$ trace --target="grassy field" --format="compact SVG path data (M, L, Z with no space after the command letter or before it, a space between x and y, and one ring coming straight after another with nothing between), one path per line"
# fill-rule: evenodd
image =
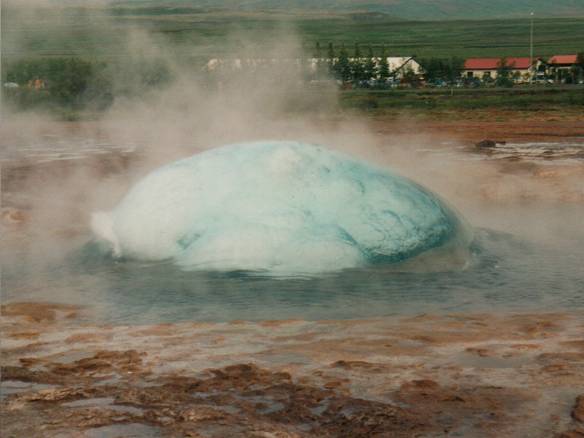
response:
M313 55L316 41L321 43L323 57L330 41L338 48L343 44L351 50L357 41L365 52L370 44L378 54L383 45L390 56L416 55L420 57L527 56L529 52L529 22L525 20L404 21L371 14L317 14L242 12L238 13L188 8L178 9L142 8L106 9L98 8L63 8L30 12L2 9L2 56L4 73L19 59L47 58L72 56L93 61L118 59L130 65L123 71L129 82L136 82L135 66L146 60L152 60L161 55L187 64L194 74L209 58L233 55L262 56L281 36L301 44L307 55ZM491 108L535 111L545 108L584 109L584 87L552 88L542 86L507 89L489 89L356 90L341 93L341 108L379 113L408 110L438 113L452 111L456 112ZM546 56L584 51L584 18L543 18L535 23L535 55ZM271 56L288 56L286 52L271 52ZM313 96L302 101L313 102ZM157 46L162 50L149 51ZM314 89L305 92L314 95Z
M343 92L341 96L341 107L345 109L352 109L363 110L375 113L391 112L395 110L407 110L439 112L493 109L516 110L521 111L560 110L564 108L571 108L584 110L584 86L565 86L563 87L522 87L514 88L456 89L386 90L355 90Z
M445 0L282 0L128 0L109 0L118 7L148 10L156 9L169 11L173 10L221 8L236 11L262 11L262 10L309 13L365 13L395 17L412 20L476 19L493 19L525 17L532 10L542 17L559 17L584 16L584 4L579 0L516 0L512 2L506 0Z
M261 55L264 49L279 37L292 35L301 43L307 54L313 54L317 40L324 48L331 41L338 48L342 43L351 48L357 42L365 46L372 45L377 52L384 45L390 56L416 55L422 57L529 56L529 23L527 19L435 21L405 21L365 14L313 14L244 12L237 13L186 8L171 11L163 8L123 9L82 9L50 10L45 13L24 15L10 10L4 10L2 16L2 34L3 56L9 59L17 57L73 55L91 57L121 57L128 44L127 30L138 29L150 34L155 44L169 44L176 56L201 60L231 52L237 53L244 49ZM584 51L584 17L539 19L535 21L535 54L541 56Z
M388 48L388 52L399 56L414 55L421 57L444 57L529 56L529 24L527 20L450 21L444 22L367 22L363 23L345 20L340 22L315 22L307 21L299 24L300 32L307 40L313 40L343 42L347 44L357 41L378 46L385 44ZM584 50L584 19L548 19L536 23L535 51L537 55L546 56L556 53L571 53Z

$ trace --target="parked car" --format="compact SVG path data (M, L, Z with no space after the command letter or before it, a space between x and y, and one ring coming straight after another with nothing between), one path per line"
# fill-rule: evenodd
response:
M436 79L427 82L426 85L427 86L431 88L441 88L448 87L448 83L445 81L441 79Z

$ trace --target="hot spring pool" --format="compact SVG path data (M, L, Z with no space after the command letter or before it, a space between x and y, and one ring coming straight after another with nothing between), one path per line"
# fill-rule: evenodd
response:
M186 270L169 261L143 261L111 257L96 249L86 218L75 224L79 232L47 239L37 238L44 229L17 231L2 248L2 302L35 301L74 304L86 307L84 319L117 324L144 324L181 321L213 321L295 319L321 320L326 319L357 319L389 315L428 313L542 311L565 310L584 307L584 231L581 226L584 209L580 204L544 204L511 209L504 205L490 207L506 226L484 228L471 217L474 234L467 266L437 271L420 269L401 269L400 265L384 264L362 266L314 275L269 276L239 271ZM521 230L523 221L537 222L542 234L554 235L547 226L548 217L567 224L562 239L532 239L513 230ZM35 193L15 194L25 200Z
M3 263L3 301L47 301L87 306L87 319L118 324L144 324L186 320L199 321L263 320L270 319L307 319L312 320L358 318L403 314L455 312L566 310L584 307L584 285L582 279L582 261L584 257L581 242L570 247L552 247L519 239L510 234L482 229L477 231L472 248L472 261L466 269L447 272L396 272L393 267L383 266L354 269L307 278L275 278L240 272L222 273L198 271L183 271L169 263L143 263L132 261L119 261L103 256L83 244L83 239L69 243L70 247L63 258L58 257L48 263L26 254L14 254Z

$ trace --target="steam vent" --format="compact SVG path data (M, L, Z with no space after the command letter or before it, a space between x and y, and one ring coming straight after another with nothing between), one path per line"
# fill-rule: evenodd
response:
M232 145L210 150L159 168L137 183L113 211L93 214L92 227L95 234L114 256L149 261L171 260L185 270L239 270L262 271L277 274L312 274L376 264L391 264L404 261L437 248L468 246L469 235L457 214L434 194L410 180L340 153L322 147L295 142L274 142L270 141Z

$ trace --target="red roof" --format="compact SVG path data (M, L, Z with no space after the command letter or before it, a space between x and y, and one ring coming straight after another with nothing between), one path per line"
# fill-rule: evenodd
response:
M575 55L557 55L552 57L549 61L550 64L557 65L572 65L577 63L577 55L573 54Z
M465 61L464 69L469 70L495 70L500 67L500 65L502 58L470 58ZM530 57L507 57L506 60L506 65L513 68L518 69L528 69L530 65Z

